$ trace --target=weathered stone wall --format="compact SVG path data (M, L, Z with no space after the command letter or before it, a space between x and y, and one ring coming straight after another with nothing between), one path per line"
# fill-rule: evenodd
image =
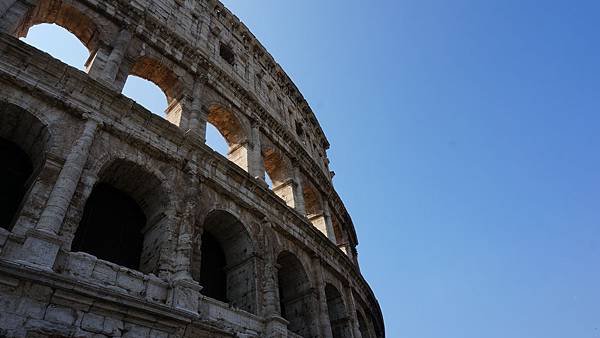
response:
M377 301L359 272L356 254L357 240L350 217L332 185L325 152L329 145L313 114L295 86L243 24L217 1L163 0L157 1L29 0L0 0L0 138L20 147L35 167L25 185L26 191L10 224L0 224L0 337L298 337L384 337L383 320ZM99 183L111 185L131 198L145 215L138 268L130 269L83 252L71 251L89 199ZM74 33L90 51L86 72L80 72L16 39L38 23L56 23ZM200 281L203 232L211 233L224 253L225 296L221 301L203 295ZM155 82L165 93L170 104L164 120L119 93L129 74ZM204 144L207 122L217 126L231 147L226 159ZM273 190L264 183L265 170L273 180Z

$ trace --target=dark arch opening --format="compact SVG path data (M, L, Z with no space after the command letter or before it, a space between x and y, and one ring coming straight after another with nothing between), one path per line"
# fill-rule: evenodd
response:
M0 157L4 163L0 168L0 227L9 230L14 221L16 214L28 188L28 183L33 171L33 165L28 155L16 144L0 137Z
M367 323L363 315L357 310L357 315L359 327L359 330L361 334L361 338L371 338L371 336L368 328Z
M18 106L5 102L0 102L0 155L2 159L0 169L0 227L12 232L14 225L18 222L33 224L38 221L33 210L34 206L25 203L27 193L42 170L46 161L46 152L50 137L50 133L44 124L35 116Z
M108 261L132 269L139 269L144 236L142 230L146 223L146 218L141 208L129 195L105 183L99 183L94 188L85 206L83 216L75 235L72 247L74 251L83 251L93 255L100 259Z
M330 284L326 284L325 290L329 320L331 325L332 333L333 338L342 338L350 336L350 331L348 325L348 319L346 314L344 302L342 297L339 291L335 287Z
M168 233L169 219L166 215L166 209L169 204L168 196L165 192L160 180L156 176L139 165L127 160L119 159L112 162L100 171L98 183L94 187L86 202L83 214L73 240L73 251L80 251L89 253L101 259L132 269L138 270L145 273L156 272L162 244L169 239L163 234Z
M192 269L193 278L203 286L201 293L208 297L227 303L235 307L251 313L257 313L256 294L256 258L254 248L248 232L242 223L235 216L225 211L217 210L210 213L205 219L201 239L200 252L193 255L193 266L200 262L200 269L196 268Z
M278 273L279 296L281 313L282 317L289 321L288 328L291 331L303 337L311 337L316 336L318 331L314 317L316 310L316 298L309 281L307 274L299 260L292 254L288 252L283 252L278 258L277 263L280 267Z
M226 292L227 279L225 269L227 265L225 254L216 238L207 231L204 231L202 236L201 253L202 251L201 260L200 283L203 287L201 293L207 296L223 302L228 302Z

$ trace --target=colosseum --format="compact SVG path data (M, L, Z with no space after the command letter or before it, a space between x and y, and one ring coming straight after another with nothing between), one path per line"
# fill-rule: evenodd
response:
M326 152L329 144L315 116L300 91L243 23L217 0L0 0L0 154L2 158L0 204L0 337L291 337L380 338L385 336L382 312L372 291L360 272L356 249L358 242L351 217L333 186ZM74 34L90 53L83 72L21 41L32 26L45 23L57 24ZM120 93L129 75L140 77L159 86L169 102L163 119ZM226 157L206 146L207 123L217 128L229 145Z

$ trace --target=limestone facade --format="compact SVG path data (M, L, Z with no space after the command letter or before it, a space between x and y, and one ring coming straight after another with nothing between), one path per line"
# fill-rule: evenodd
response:
M0 0L0 154L3 158L0 227L0 337L273 337L384 338L383 318L377 300L359 271L354 224L333 186L326 153L329 144L309 106L287 75L243 24L217 0ZM52 22L72 32L91 52L83 73L20 41L33 25ZM129 75L138 76L153 82L164 91L169 103L164 120L120 93ZM216 126L230 147L226 158L205 145L206 123ZM265 172L272 179L272 189L265 182Z

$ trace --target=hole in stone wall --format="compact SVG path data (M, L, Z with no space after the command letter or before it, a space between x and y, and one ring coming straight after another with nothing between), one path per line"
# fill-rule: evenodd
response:
M215 126L210 123L207 123L206 138L206 144L218 153L226 157L228 156L228 152L229 146L226 140Z
M281 313L284 318L289 321L288 328L291 331L303 337L312 337L315 331L314 311L315 311L314 305L315 299L313 295L308 277L300 261L292 253L286 252L278 257L277 263L280 267L278 271L278 281Z
M193 269L193 278L198 281L203 288L200 292L209 297L228 303L232 306L251 313L257 313L255 273L256 265L253 246L247 230L237 218L225 211L218 210L210 213L204 222L200 248L201 252L193 255L193 262L200 262L200 269ZM196 275L199 270L200 276Z
M340 293L333 285L327 284L325 288L326 300L327 302L328 314L331 326L333 338L341 338L348 337L350 334L349 326L348 328L347 325L345 306L342 297Z
M166 111L168 107L168 104L166 96L160 87L150 81L137 76L130 75L127 80L123 89L122 94L134 100L154 114L164 118L166 117Z
M98 175L99 179L87 200L79 226L75 234L73 249L90 253L101 259L146 273L156 273L158 268L161 249L167 239L162 235L168 231L170 218L165 215L170 209L169 195L165 190L162 182L155 174L138 164L124 159L117 159L105 165Z
M86 71L86 63L89 57L89 52L82 42L73 34L66 29L55 24L39 24L30 28L26 37L21 38L22 41L38 49L47 53L66 64L83 71Z
M235 55L232 48L226 44L220 43L219 49L219 53L222 58L228 63L232 66L235 62Z
M146 223L146 217L136 201L127 194L105 183L99 183L94 188L87 201L81 222L75 234L75 238L73 242L73 251L82 251L93 255L100 259L108 261L132 269L139 269L144 236L142 230Z
M268 172L265 171L265 183L268 185L269 189L273 189L273 182L271 178L268 173Z
M296 122L295 124L296 132L297 136L302 137L304 134L303 128L301 123L300 122Z
M228 302L226 295L226 275L225 268L227 264L224 252L217 240L209 232L205 231L202 236L202 240L201 249L202 253L201 260L200 283L203 287L200 293L223 302Z
M27 190L27 184L33 171L33 165L27 154L17 145L0 137L0 154L3 164L0 168L0 185L1 189L0 198L0 227L9 230L24 196Z

